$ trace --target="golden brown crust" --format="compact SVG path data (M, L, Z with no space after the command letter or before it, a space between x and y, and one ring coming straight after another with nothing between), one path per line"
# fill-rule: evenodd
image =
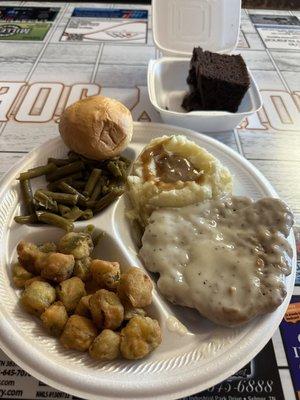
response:
M92 318L97 327L102 328L102 327L113 330L118 328L121 324L123 320L124 316L124 308L119 298L116 294L105 289L100 289L90 297L89 302L89 307L91 312Z
M104 329L95 339L89 349L89 353L91 357L97 360L103 361L112 360L118 358L120 351L119 352L120 342L120 334L109 329Z
M58 301L49 306L41 315L41 318L43 325L48 331L51 335L56 336L60 336L68 319L68 315L63 303Z
M123 357L127 359L139 359L144 357L156 348L162 341L161 330L157 320L152 319L148 317L134 316L122 330L120 334L121 339L120 346L120 350Z
M60 340L63 346L67 349L72 349L80 351L86 351L90 347L97 335L97 330L92 321L84 317L73 314L68 320L65 326L62 334Z
M133 125L131 113L124 105L116 100L102 96L92 96L77 102L68 107L63 113L60 120L59 129L62 138L66 145L72 150L89 158L99 160L113 157L117 155L126 148L132 137Z
M134 267L130 267L126 272L122 274L117 289L118 294L120 298L123 302L131 304L135 308L142 308L147 306L151 304L152 300L152 293L153 285L151 280L141 269Z
M118 262L111 262L103 260L98 259L94 259L91 263L90 271L93 278L100 288L107 288L113 290L117 288L120 278L120 266Z

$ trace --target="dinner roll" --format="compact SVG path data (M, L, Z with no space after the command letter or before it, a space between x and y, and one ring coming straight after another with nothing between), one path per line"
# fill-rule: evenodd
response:
M78 153L91 159L100 160L114 157L124 150L132 138L133 124L131 113L123 104L114 99L102 96L93 96L76 102L67 108L62 114L59 125L59 131L64 142L69 148Z

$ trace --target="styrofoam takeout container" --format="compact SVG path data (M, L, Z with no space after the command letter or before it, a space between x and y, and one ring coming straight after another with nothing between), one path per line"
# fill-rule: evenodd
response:
M167 123L176 125L207 133L234 129L246 117L259 110L262 105L262 100L257 86L250 72L250 86L243 99L236 114L224 111L198 111L186 112L181 106L184 95L189 89L186 80L193 48L198 46L210 51L229 54L235 49L239 33L241 5L241 0L152 0L153 35L154 41L164 57L156 60L150 60L148 68L148 90L151 103L160 114L163 121Z

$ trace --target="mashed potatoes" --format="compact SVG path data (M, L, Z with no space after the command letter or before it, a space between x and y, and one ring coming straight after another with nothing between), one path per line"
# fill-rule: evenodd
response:
M161 207L181 207L211 198L216 198L222 194L231 193L232 187L232 178L229 170L207 151L181 135L173 136L165 136L154 139L146 146L133 165L131 173L128 179L128 192L134 207L134 212L142 224L146 223L149 216L154 209Z

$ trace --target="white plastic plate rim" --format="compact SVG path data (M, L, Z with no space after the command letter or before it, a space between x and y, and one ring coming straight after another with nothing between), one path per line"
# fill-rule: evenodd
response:
M178 57L178 58L165 57L155 60L150 60L148 64L147 82L149 98L151 103L157 111L163 114L168 115L172 115L184 118L191 116L198 117L202 117L219 118L223 117L227 118L236 117L240 117L242 119L254 113L259 111L262 107L262 98L260 92L252 74L248 68L248 72L250 77L250 86L248 90L251 90L257 104L257 106L249 111L232 113L225 111L202 111L180 112L169 110L163 108L158 105L156 93L155 88L155 78L156 70L159 64L170 61L174 62L179 61L186 61L190 62L190 59L186 58L186 59Z
M151 378L151 373L147 374L146 380L140 376L142 383L137 379L130 380L130 375L127 374L128 380L126 384L115 381L100 379L101 373L97 382L88 375L83 376L75 370L71 374L66 366L57 364L47 357L47 353L40 350L33 340L28 340L21 335L15 322L4 307L0 297L0 345L9 357L32 375L44 382L59 389L84 398L93 399L103 398L145 399L149 398L164 399L174 399L195 393L205 389L227 378L246 364L262 349L271 337L281 321L292 294L295 279L296 265L296 253L294 237L292 233L289 238L294 252L294 261L292 273L287 279L287 296L283 304L274 312L265 316L257 318L249 325L251 329L247 330L245 334L240 336L238 344L229 354L223 352L210 363L205 364L203 370L199 371L197 364L192 362L184 371L180 371L180 363L177 369L159 375L156 379ZM239 169L247 171L249 177L260 190L262 195L278 197L276 193L268 181L256 168L234 151L216 140L190 130L169 125L149 123L135 123L134 128L136 135L141 135L149 140L153 137L165 134L183 134L205 147L206 144L229 157L237 164ZM37 154L43 153L50 156L49 151L61 143L60 137L47 142L27 155L11 169L0 183L0 198L11 185L20 171L35 158ZM206 381L199 384L199 372ZM6 251L4 239L1 244L1 250Z

